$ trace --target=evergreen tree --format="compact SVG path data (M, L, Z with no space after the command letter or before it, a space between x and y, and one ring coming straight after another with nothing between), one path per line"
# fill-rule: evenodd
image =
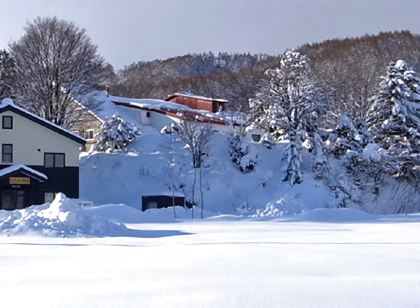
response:
M332 137L330 137L331 144L331 152L336 158L340 158L346 155L352 153L362 153L363 149L367 145L369 138L366 129L361 121L356 119L352 119L347 113L342 113L338 119L337 125L332 134Z
M399 176L404 174L403 170L407 168L411 169L419 165L420 153L420 80L412 69L401 59L394 63L392 62L388 65L386 76L382 77L379 89L379 93L372 98L372 104L368 112L368 126L373 135L374 139L384 151L388 159L393 160L395 168L394 173Z
M283 159L285 163L285 181L289 181L291 185L302 183L301 158L303 147L316 156L316 164L321 163L323 155L322 150L322 141L318 134L318 116L327 109L327 102L321 94L312 79L308 57L290 49L281 58L279 67L265 71L266 78L262 83L259 91L254 99L250 100L251 113L250 120L253 126L270 134L275 141L284 141L288 143Z
M126 122L120 117L117 115L113 115L109 120L103 123L97 135L95 136L96 142L93 148L98 151L102 151L111 152L125 150L130 143L134 141L139 134L138 130L134 127Z

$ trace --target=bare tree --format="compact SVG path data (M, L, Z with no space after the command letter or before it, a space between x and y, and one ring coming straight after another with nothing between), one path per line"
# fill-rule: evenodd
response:
M16 76L15 68L15 64L14 60L6 50L0 50L0 98L3 98L12 96L13 89L13 85L15 81L15 74Z
M210 125L194 121L181 121L179 124L173 127L174 131L185 144L191 154L194 173L193 183L192 190L192 200L194 204L196 182L197 180L197 169L199 172L199 184L201 199L201 220L204 216L204 197L202 181L202 168L205 156L208 154L209 147L209 143L213 134L213 130Z
M74 23L52 17L42 18L38 17L32 22L27 24L24 35L17 41L10 45L10 50L16 66L16 79L14 89L17 101L27 109L58 125L69 128L76 117L69 115L79 110L72 103L72 95L89 85L96 85L105 80L112 69L97 52L97 48L86 34L86 30L78 28Z

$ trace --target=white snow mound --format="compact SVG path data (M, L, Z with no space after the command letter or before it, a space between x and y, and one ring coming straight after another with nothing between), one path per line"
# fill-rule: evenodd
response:
M368 221L375 220L377 217L361 210L356 209L352 208L321 208L319 209L311 210L297 215L291 220L304 221L327 222L345 222Z
M0 211L0 232L4 234L24 234L33 233L51 236L67 237L78 236L116 236L128 233L128 229L124 225L102 216L94 215L86 208L82 207L76 200L69 199L63 193L58 193L53 202L31 207L25 209L12 211Z

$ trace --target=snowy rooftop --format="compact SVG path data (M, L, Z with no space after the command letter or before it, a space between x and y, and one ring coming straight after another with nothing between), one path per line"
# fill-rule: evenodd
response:
M26 166L22 164L15 164L17 165L13 165L0 170L0 178L8 175L12 173L20 170L28 172L46 180L49 178L44 174Z
M11 108L20 112L26 115L30 118L32 118L39 122L44 124L47 126L52 127L54 131L55 130L60 132L66 135L72 139L84 144L85 140L78 135L66 129L47 120L35 114L30 112L23 108L15 104L11 98L4 98L0 104L0 110L4 108L11 107Z
M157 99L140 99L120 97L114 96L110 96L111 102L123 103L128 105L135 106L140 108L155 109L156 111L161 110L172 111L177 112L183 110L194 110L189 107L184 105L166 101Z
M81 98L80 103L86 107L85 101L94 101L99 103L99 110L95 110L94 112L96 116L103 120L111 118L114 114L118 114L127 120L134 123L137 122L137 118L131 113L127 112L122 107L146 110L166 114L180 118L182 117L195 118L205 122L227 125L233 123L236 125L241 125L245 124L244 117L239 117L236 115L225 113L214 113L203 110L193 109L184 105L159 99L141 98L131 98L107 95L106 91L94 91L84 98Z
M212 122L218 124L222 124L227 125L233 123L236 125L243 125L245 121L241 121L222 113L215 113L203 110L197 110L181 104L166 101L155 99L137 99L120 97L110 96L110 100L116 104L130 108L135 108L159 112L168 112L178 117L192 117L205 122Z

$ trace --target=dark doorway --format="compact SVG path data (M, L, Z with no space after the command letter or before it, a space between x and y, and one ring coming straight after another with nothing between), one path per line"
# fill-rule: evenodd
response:
M9 189L3 189L1 192L1 200L0 209L9 210L21 209L25 208L25 191L23 190Z
M144 211L148 209L155 209L171 207L175 205L176 206L180 206L185 207L186 205L185 197L181 196L175 196L173 197L169 195L154 195L152 196L142 196L142 211Z

